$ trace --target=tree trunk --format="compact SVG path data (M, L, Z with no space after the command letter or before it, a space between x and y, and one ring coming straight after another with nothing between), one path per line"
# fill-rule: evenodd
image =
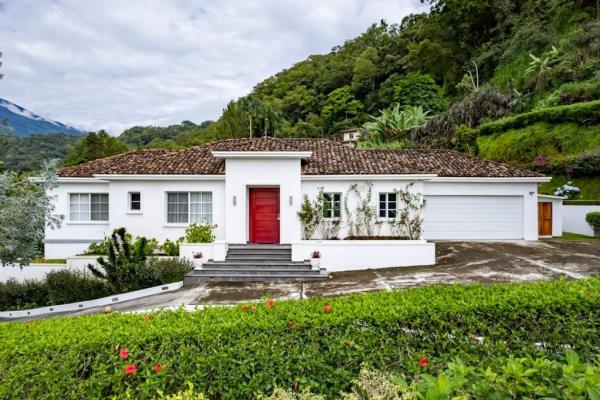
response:
M253 136L253 123L252 114L250 113L248 113L249 125L249 137L252 138Z

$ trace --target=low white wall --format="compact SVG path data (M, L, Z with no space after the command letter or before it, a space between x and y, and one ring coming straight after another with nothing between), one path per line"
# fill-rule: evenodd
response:
M102 298L74 303L44 307L26 310L6 311L0 311L0 318L20 318L41 315L50 315L63 312L77 311L96 307L100 307L119 303L144 297L161 293L178 290L183 286L183 282L176 282L140 290L121 294L117 294Z
M179 257L194 260L193 253L200 251L203 253L203 261L213 260L214 261L224 261L227 255L228 245L226 241L216 241L212 243L181 243Z
M321 267L326 268L329 272L396 267L426 265L435 265L435 244L422 240L338 240L324 241L312 240L310 241L301 241L292 243L292 261L301 261L309 259L314 250L321 252Z
M586 214L590 212L600 212L600 205L563 205L563 231L568 232L581 234L589 236L593 236L593 230L589 224L585 220Z
M27 280L44 280L47 274L52 271L58 271L68 269L73 269L64 264L32 264L22 267L16 265L0 266L0 282L5 282L10 279L14 279L20 282Z

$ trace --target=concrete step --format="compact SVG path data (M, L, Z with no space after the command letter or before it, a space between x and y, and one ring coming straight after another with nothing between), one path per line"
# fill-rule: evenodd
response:
M296 269L294 270L268 269L247 270L229 269L223 268L225 269L204 269L192 271L191 276L228 276L232 275L241 276L271 276L276 277L299 276L305 276L309 277L314 276L320 276L323 271L319 270Z
M284 249L291 250L291 245L269 244L230 244L229 246L228 244L228 249L232 250L233 249L263 249L261 250L270 249L274 250L273 249L277 250Z
M247 254L243 255L237 254L227 254L226 261L232 260L230 261L238 260L236 261L251 260L284 260L291 261L291 255L281 254L271 254L267 255L263 254Z
M291 256L291 249L229 249L227 255L267 255L265 256L272 255L286 255Z
M205 263L200 269L221 269L244 270L267 270L271 269L290 270L300 269L307 270L311 269L311 265L307 263L290 263L273 262L269 263Z
M271 281L279 281L283 282L296 281L306 281L323 280L328 278L327 272L320 271L322 272L318 275L294 274L290 274L286 276L248 274L244 275L234 274L206 275L195 275L189 274L184 277L184 285L191 285L203 282L248 282Z

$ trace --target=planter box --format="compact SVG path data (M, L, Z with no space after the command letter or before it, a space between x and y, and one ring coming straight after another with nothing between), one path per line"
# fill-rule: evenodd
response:
M199 251L202 252L203 256L202 261L205 262L209 260L220 261L224 261L227 253L227 243L223 241L216 241L212 243L181 243L180 248L179 257L188 259L189 260L194 260L193 254Z
M427 265L435 265L435 244L422 240L316 240L305 240L292 243L292 261L298 261L309 260L313 251L319 251L321 255L321 267L325 268L330 272L397 267Z

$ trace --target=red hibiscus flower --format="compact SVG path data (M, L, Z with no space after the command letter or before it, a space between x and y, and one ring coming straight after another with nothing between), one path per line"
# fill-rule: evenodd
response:
M128 349L127 348L123 348L119 353L120 358L123 360L127 359L129 355Z
M153 370L157 373L159 373L161 370L161 365L158 363L153 365Z
M271 298L269 298L266 303L266 307L268 308L272 308L274 304L274 300Z
M328 304L325 304L323 308L323 313L327 314L332 312L332 306Z
M427 358L422 357L421 359L420 357L419 363L419 367L422 368L423 368L428 365L429 362Z
M124 371L125 375L135 375L137 372L137 366L134 364L129 364L125 366Z

